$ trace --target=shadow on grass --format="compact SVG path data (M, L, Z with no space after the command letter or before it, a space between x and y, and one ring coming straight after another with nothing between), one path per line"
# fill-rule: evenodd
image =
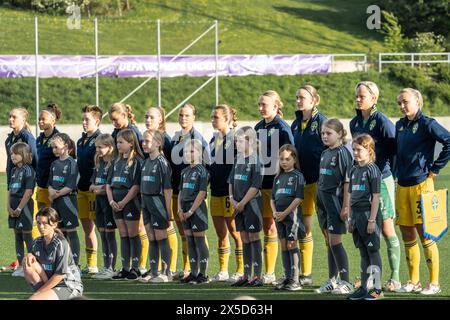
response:
M369 38L373 40L382 41L383 38L381 34L375 30L369 30L366 25L366 21L370 15L366 13L366 7L364 4L341 1L341 4L337 5L335 1L321 1L319 2L325 6L329 6L329 8L325 8L315 9L274 5L273 8L277 11L291 15L295 18L307 20L315 23L319 23L333 30L350 34L356 37L364 39ZM317 5L317 1L311 2Z

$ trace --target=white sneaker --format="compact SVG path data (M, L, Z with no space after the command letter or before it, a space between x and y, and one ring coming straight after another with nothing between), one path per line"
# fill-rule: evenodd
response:
M211 278L211 282L221 282L226 281L230 278L228 272L224 271L220 271L222 272L219 272Z
M427 295L432 295L437 294L441 292L441 290L439 285L435 285L430 283L427 287L420 292L420 294Z
M140 268L139 266L139 270L141 275L145 274L148 270L145 268Z
M185 271L181 270L183 271L178 271L174 273L172 277L173 277L173 280L181 280L187 277L190 273L190 271Z
M238 272L236 272L236 273L228 278L227 282L230 283L234 283L241 279L243 276L244 275Z
M330 292L333 294L349 294L353 293L354 289L353 285L347 281L341 280L337 283L337 287L333 290Z
M151 273L152 272L146 272L145 274L141 274L143 275L137 280L142 283L146 283L150 282L150 281L153 277Z
M276 281L276 279L275 274L271 273L273 274L265 274L262 276L262 280L263 284L271 284Z
M168 276L163 274L161 274L157 276L150 279L149 282L152 283L164 283L169 281Z
M398 293L408 293L412 292L417 293L422 291L422 287L420 282L419 282L416 284L414 284L409 280L407 283L400 288L395 291Z
M315 289L315 292L318 293L322 294L323 293L329 293L333 291L337 286L337 282L335 278L331 278L333 279L329 279L319 288Z
M116 273L114 270L107 268L106 268L102 271L97 273L92 276L92 279L103 280L110 279L117 274Z
M86 266L85 268L81 270L81 274L84 275L93 275L99 273L99 270L97 266L93 267Z
M20 266L12 273L12 276L17 277L24 277L24 273L23 268L24 267Z
M401 284L400 282L393 279L389 279L384 286L384 291L389 292L397 292L395 291L401 288Z
M279 284L280 284L284 283L285 279L286 279L284 275L283 277L281 277L272 282L272 285L277 286Z

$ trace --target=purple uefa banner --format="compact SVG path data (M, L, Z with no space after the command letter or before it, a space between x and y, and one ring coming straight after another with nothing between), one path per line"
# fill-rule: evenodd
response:
M289 75L319 73L328 73L331 67L332 60L331 55L220 55L218 62L218 72L220 76L268 75ZM95 76L95 56L42 55L41 55L38 58L39 78L61 77L72 78L82 78ZM157 56L98 56L98 63L99 77L157 77ZM210 76L215 76L215 55L187 55L178 57L172 63L173 56L161 56L161 77L189 76L193 77ZM21 77L35 77L35 55L9 55L0 57L0 77L6 78Z

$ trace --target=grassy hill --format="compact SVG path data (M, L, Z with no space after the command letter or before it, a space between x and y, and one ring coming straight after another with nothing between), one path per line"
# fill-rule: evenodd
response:
M283 0L279 1L253 0L197 0L193 1L145 0L132 0L133 8L121 17L99 17L99 30L100 54L156 54L155 19L161 19L162 52L166 54L177 53L210 26L215 19L219 21L220 54L255 53L267 54L286 53L358 53L379 52L382 48L382 38L380 34L366 28L366 8L373 3L369 0L338 0L301 1ZM66 25L67 16L56 17L39 15L39 28L40 52L50 54L92 54L94 50L93 19L82 18L81 30L69 30ZM34 12L8 9L0 7L0 54L17 54L34 53ZM214 46L212 33L193 47L189 53L213 53Z
M99 17L99 54L156 54L155 20L161 18L162 54L176 54L210 26L216 18L219 22L219 54L340 53L368 53L371 60L375 53L384 51L380 33L366 29L366 8L372 1L340 0L327 0L305 1L283 0L274 2L262 0L222 1L217 0L173 1L149 0L131 1L133 8L121 17ZM393 116L399 115L395 102L396 95L401 87L414 86L414 81L401 81L387 73L363 73L318 75L224 77L220 78L220 102L230 104L238 109L240 119L254 119L259 116L256 107L258 97L264 90L273 89L279 91L285 104L286 118L293 118L295 92L299 85L309 83L317 87L322 97L321 111L330 116L352 117L354 104L353 93L355 84L362 80L372 80L379 84L381 91L380 105L387 114ZM81 30L68 30L66 23L67 17L39 15L39 49L41 54L94 54L93 19L82 18ZM41 79L40 103L58 102L63 108L62 123L78 122L80 117L79 110L85 104L95 102L95 79ZM34 12L17 10L0 6L0 54L34 54ZM7 110L16 105L22 105L34 111L35 91L33 78L18 79L0 79L0 109ZM162 102L168 111L174 107L207 79L180 77L162 80ZM100 78L100 104L105 111L109 105L121 99L142 82L140 78ZM424 92L425 86L416 85L424 94L426 110L431 115L450 115L449 100L450 84L442 84L442 89L430 81L424 83L435 87ZM153 80L127 101L136 111L138 119L143 119L144 110L156 101L156 82ZM214 100L214 86L212 82L189 102L199 107L198 120L208 120ZM188 54L212 54L214 50L214 34L210 33L189 50ZM0 124L6 124L7 113L0 115ZM177 117L173 116L168 121L175 121Z

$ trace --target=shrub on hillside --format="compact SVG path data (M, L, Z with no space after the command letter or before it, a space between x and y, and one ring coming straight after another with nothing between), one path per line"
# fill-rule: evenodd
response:
M401 84L406 87L418 88L416 89L427 87L430 80L428 76L425 71L417 68L414 68L408 65L395 65L390 67L388 72L390 78L395 81Z

